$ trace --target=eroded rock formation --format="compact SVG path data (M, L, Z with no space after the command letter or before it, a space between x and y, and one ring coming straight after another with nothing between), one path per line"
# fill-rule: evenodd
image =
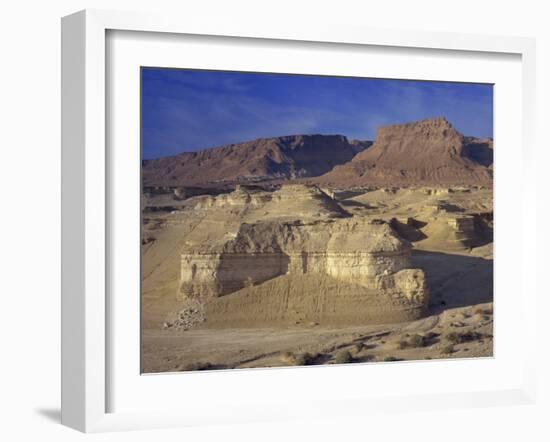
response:
M315 187L289 185L276 192L249 192L243 187L230 194L205 198L197 202L197 210L210 210L234 208L244 205L263 211L269 207L270 218L240 223L234 232L228 232L214 240L189 242L181 255L181 274L179 296L183 298L213 299L257 286L279 277L286 276L297 278L301 276L325 278L359 288L370 295L376 294L400 299L408 305L423 306L427 301L427 290L423 270L410 268L411 244L399 237L387 222L354 218L341 209L329 196ZM308 201L323 207L325 211L314 210L320 219L292 216L292 208L308 208Z
M217 182L250 181L296 178L318 176L331 170L335 165L344 163L352 159L355 154L370 146L369 142L361 141L349 142L344 135L293 135L270 138L265 138L192 152L185 152L175 156L145 160L142 167L143 184L148 185L186 185Z
M341 186L384 185L417 185L421 184L444 185L490 185L492 181L492 140L481 140L471 137L465 137L459 132L444 118L433 118L406 124L386 126L378 129L376 139L372 146L356 155L349 163L336 166L333 170L316 180L320 183L330 183Z

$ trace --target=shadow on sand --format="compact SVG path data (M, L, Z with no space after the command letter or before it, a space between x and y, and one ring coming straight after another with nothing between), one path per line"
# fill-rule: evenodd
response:
M422 269L426 272L428 285L430 292L430 313L437 314L448 308L464 307L493 301L493 261L473 256L450 254L438 252L414 250L412 254L411 261L413 267Z

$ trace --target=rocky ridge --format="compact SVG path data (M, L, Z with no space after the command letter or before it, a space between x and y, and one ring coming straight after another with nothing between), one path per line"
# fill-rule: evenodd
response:
M368 148L369 143L356 140L350 142L344 135L294 135L269 138L263 138L246 142L201 150L197 152L185 152L178 155L142 161L142 180L144 186L161 185L175 186L231 182L249 182L271 180L285 180L318 176L330 171L334 166L350 161L356 153Z
M493 162L493 140L465 136L458 132L445 118L439 117L403 124L379 127L375 141L349 140L344 135L297 135L265 138L156 159L144 160L142 166L142 179L144 187L159 186L192 186L281 181L306 181L339 187L374 185L378 186L461 185L488 185L492 184Z
M480 140L462 135L444 118L434 118L406 124L379 127L374 144L368 149L358 154L348 163L336 166L333 170L315 180L317 182L339 186L390 185L400 186L407 185L491 185L492 178L492 142Z

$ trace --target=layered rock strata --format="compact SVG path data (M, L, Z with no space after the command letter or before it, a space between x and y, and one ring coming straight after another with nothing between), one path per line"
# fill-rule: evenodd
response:
M142 168L143 183L148 186L161 185L177 186L221 182L257 181L279 179L283 180L296 178L318 176L331 170L335 165L342 164L352 159L355 154L367 148L371 144L363 141L355 141L351 144L346 137L341 135L292 135L270 138L264 138L213 148L204 149L196 152L184 152L178 155L143 161Z
M385 185L416 186L420 184L455 185L492 185L492 140L480 140L462 135L444 118L433 118L406 124L380 127L377 132L376 140L372 146L356 155L352 160L345 164L335 166L333 170L315 180L319 183L346 186Z
M316 186L310 186L295 184L285 184L278 191L267 192L252 186L237 185L235 191L224 195L203 197L197 200L194 205L195 210L221 209L226 211L234 209L243 209L248 211L261 208L272 217L291 219L316 218L331 218L350 217L349 213L342 209L330 195L330 191L321 189Z
M335 220L303 224L298 222L292 223L262 222L241 225L234 238L214 246L205 244L183 253L181 259L180 296L184 298L213 298L226 295L247 287L251 287L282 275L325 275L340 281L366 288L401 294L410 301L421 304L426 303L427 293L423 270L409 268L411 244L399 238L387 223L343 218Z

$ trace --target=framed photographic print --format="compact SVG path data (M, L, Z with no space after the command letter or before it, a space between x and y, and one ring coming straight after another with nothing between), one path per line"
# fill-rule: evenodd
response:
M529 361L532 344L514 332L513 323L534 334L534 324L526 308L535 297L533 270L527 264L535 242L527 221L536 215L527 192L533 158L534 44L530 39L364 29L269 26L238 23L221 26L206 21L88 10L63 18L63 338L62 423L86 432L368 413L372 412L528 403L533 400L534 373ZM520 169L523 186L516 184Z

